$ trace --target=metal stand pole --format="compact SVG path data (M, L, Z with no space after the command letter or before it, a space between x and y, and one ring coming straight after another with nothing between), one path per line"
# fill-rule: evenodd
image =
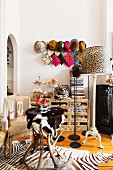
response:
M71 140L74 140L74 142L70 143L70 146L73 148L77 148L81 147L81 144L75 141L78 140L80 139L80 136L76 135L76 108L77 96L75 96L77 92L77 76L76 79L76 91L75 88L75 76L74 78L74 134L68 136L70 137L67 137Z

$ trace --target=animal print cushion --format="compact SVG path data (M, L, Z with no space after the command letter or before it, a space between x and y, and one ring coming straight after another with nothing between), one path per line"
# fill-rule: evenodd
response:
M21 117L20 119L20 117L12 121L11 120L11 125L8 130L9 137L10 136L16 135L21 133L26 132L28 131L27 124L26 116Z

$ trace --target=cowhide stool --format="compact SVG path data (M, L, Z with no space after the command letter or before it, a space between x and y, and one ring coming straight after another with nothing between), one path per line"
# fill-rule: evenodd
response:
M42 113L36 109L35 108L31 108L26 111L27 118L28 124L28 128L32 127L33 131L34 140L26 151L22 158L20 159L20 163L24 163L27 167L29 170L29 167L26 162L26 159L28 155L33 153L35 148L37 147L38 148L39 146L40 153L39 162L38 160L37 170L58 170L60 169L58 165L56 164L58 164L55 159L54 151L56 151L59 157L60 156L62 159L63 157L58 151L55 147L56 141L57 143L57 137L55 141L53 140L53 136L56 136L56 131L59 127L62 121L62 116L64 112L64 110L60 108L54 107L52 107L48 109L46 113ZM45 136L47 140L47 144L46 149L47 147L54 165L54 168L40 168L41 166L42 156L45 151L44 145L44 141L43 140ZM46 131L46 134L43 132ZM47 136L44 135L48 134L47 135ZM64 164L63 165L64 167ZM62 165L61 166L62 168Z

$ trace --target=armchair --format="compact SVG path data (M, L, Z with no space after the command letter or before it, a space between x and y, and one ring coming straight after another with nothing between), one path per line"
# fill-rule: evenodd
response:
M8 115L8 131L9 147L9 156L11 160L12 154L12 141L16 140L22 137L29 137L27 136L31 137L32 133L32 131L27 128L27 119L25 113L25 112L29 107L30 109L30 97L26 96L9 96L7 99Z

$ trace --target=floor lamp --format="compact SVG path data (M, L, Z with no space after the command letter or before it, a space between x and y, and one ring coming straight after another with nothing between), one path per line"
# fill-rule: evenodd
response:
M84 137L85 135L88 130L88 117L87 120L87 130L86 130L81 133ZM89 106L89 74L88 76L88 108ZM89 136L91 136L90 134Z
M80 73L80 68L78 64L75 64L72 69L72 74L74 78L74 134L69 135L69 137L67 137L71 140L74 140L74 142L71 142L70 145L72 148L77 148L81 147L81 144L75 141L78 140L80 139L80 136L78 135L76 135L76 104L77 100L76 102L77 98L77 95L76 97L77 91L77 77L79 77ZM75 87L75 82L76 84L76 90Z
M103 147L101 143L101 135L99 134L97 129L95 125L95 110L96 104L95 106L96 100L96 80L98 75L102 75L111 74L112 72L112 63L110 61L109 54L108 56L108 51L107 47L103 46L94 46L85 49L82 55L82 61L81 65L82 67L81 74L91 74L93 77L93 93L92 114L92 125L89 131L86 132L85 138L83 142L84 143L86 142L88 135L93 135L91 136L97 137L99 144L99 146L102 150L103 148Z

